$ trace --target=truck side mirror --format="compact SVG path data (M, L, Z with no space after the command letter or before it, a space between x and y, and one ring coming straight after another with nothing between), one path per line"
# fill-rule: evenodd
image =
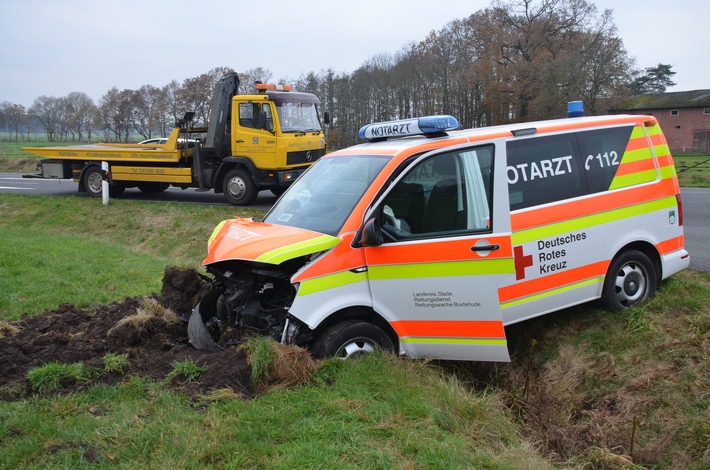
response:
M325 113L324 111L323 119L325 125L326 123L326 125L330 124L330 113L326 111Z
M266 128L266 115L265 111L261 110L257 115L256 128L262 130Z

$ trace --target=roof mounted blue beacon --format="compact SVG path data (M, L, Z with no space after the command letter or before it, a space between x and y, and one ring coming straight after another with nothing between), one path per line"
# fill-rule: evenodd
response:
M584 110L583 101L571 101L567 103L568 110L567 114L569 118L578 117L582 117L585 115Z
M374 140L383 140L392 137L401 137L417 135L438 135L446 131L458 129L459 125L457 119L448 115L436 115L410 119L398 120L369 124L361 128L358 134L359 138Z

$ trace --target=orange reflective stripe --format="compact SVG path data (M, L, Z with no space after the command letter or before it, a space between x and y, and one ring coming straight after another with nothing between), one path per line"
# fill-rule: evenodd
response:
M616 192L608 193L596 193L590 196L579 200L559 203L552 206L518 212L511 214L511 225L514 232L571 219L599 213L646 202L677 194L675 179L665 179L656 184L636 187L623 190L623 196Z
M512 251L511 240L509 236L481 236L474 238L427 240L422 240L422 243L404 244L397 244L389 245L386 250L371 249L368 254L368 265L388 265L422 263L430 263L450 261L461 261L486 260L512 257ZM487 252L487 257L470 250L479 240L485 240L492 244L500 245L500 249ZM466 254L466 258L462 258L462 254Z
M655 169L654 161L650 158L646 159L633 162L623 163L619 166L615 176L621 176Z
M457 337L480 338L505 338L505 333L502 321L430 321L402 320L390 322L392 326L400 337Z
M630 138L626 148L626 151L638 150L644 148L648 148L648 140L645 135L641 137L635 138Z
M596 277L606 274L610 260L605 260L593 264L587 265L539 278L517 283L509 286L503 287L498 290L500 303L504 303L516 299L543 292L560 287Z
M684 248L684 237L682 234L681 236L664 241L657 244L656 243L656 247L661 255L662 255Z
M666 154L668 155L658 156L659 167L664 167L673 166L674 164L672 157L670 154Z

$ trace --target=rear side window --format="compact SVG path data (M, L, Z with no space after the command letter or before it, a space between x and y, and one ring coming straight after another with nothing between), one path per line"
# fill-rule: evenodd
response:
M509 188L510 208L514 210L609 190L612 186L618 173L633 130L633 125L597 130L576 132L560 135L534 137L522 140L509 141L507 145L508 160L506 169ZM639 160L641 156L629 153L628 160ZM647 159L651 157L647 147L641 150ZM636 183L650 181L637 178ZM618 181L616 188L622 183Z
M574 133L552 136L538 137L522 140L509 141L507 145L507 165L506 172L509 188L511 210L518 209L584 195L588 191Z
M581 132L577 135L590 192L594 193L608 190L616 174L629 141L634 126L625 126L623 127L585 132Z

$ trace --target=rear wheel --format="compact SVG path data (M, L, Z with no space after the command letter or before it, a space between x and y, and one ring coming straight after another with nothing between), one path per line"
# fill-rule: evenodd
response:
M223 191L225 198L230 204L240 206L246 206L252 204L256 198L258 190L250 175L244 169L234 169L228 172L223 182Z
M647 255L637 250L631 250L623 253L613 260L605 278L601 301L606 308L617 311L630 307L650 297L655 293L657 281L656 269Z
M87 193L91 196L96 197L100 197L102 194L103 172L99 167L91 166L84 174L84 187Z
M313 345L313 354L318 357L328 357L332 356L344 359L352 358L359 355L371 353L377 349L394 353L395 349L390 337L380 328L370 322L358 320L352 320L337 324L325 330Z
M101 197L102 193L104 173L98 166L92 166L86 170L83 177L84 189L91 197ZM125 185L118 185L109 183L109 197L119 197L125 192Z

